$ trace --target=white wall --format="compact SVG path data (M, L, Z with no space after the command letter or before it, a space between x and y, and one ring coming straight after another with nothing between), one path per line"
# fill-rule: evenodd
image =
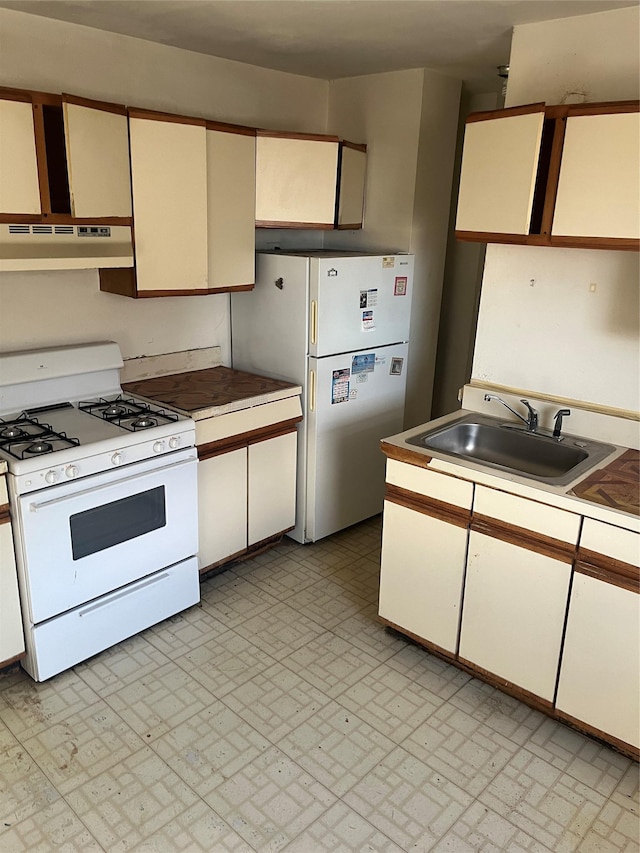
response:
M371 249L390 249L415 253L415 272L408 362L405 428L429 420L441 297L461 82L425 69L405 71L333 81L331 85L329 120L329 130L353 141L367 140L367 175L364 229L360 232L332 232L325 235L325 246Z
M640 382L640 352L638 348L639 270L637 253L490 245L487 251L473 369L473 379L579 400L589 404L637 411ZM558 104L569 91L583 91L588 101L638 99L640 84L639 41L639 10L638 6L609 12L516 27L513 38L506 106L539 101ZM592 283L597 285L594 293L588 289Z
M263 69L132 38L0 8L0 81L2 85L56 92L64 92L131 105L277 129L323 132L326 128L329 88L328 82ZM99 292L97 270L59 273L3 273L0 277L0 348L6 350L102 339L117 340L125 358L221 345L223 362L229 363L229 316L227 295L197 297L132 300ZM269 233L268 238L276 242L280 233Z

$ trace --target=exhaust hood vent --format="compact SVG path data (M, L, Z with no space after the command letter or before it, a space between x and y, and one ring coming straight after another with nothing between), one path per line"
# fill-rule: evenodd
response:
M133 266L133 253L131 227L123 225L86 225L0 224L0 271L52 270L58 269L124 268Z

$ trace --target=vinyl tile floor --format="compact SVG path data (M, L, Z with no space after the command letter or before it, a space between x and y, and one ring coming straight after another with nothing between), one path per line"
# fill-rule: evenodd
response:
M376 620L380 545L380 519L374 519L312 545L301 546L291 540L202 582L202 603L39 685L17 668L0 673L0 851L166 851L330 853L422 851L502 851L606 853L638 851L638 764L552 720L434 657L380 625Z

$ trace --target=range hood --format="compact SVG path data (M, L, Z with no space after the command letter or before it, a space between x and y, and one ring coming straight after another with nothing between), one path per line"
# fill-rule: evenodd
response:
M80 225L54 224L0 224L0 271L64 270L79 269L133 267L133 253L131 227L123 225L96 225L88 223Z

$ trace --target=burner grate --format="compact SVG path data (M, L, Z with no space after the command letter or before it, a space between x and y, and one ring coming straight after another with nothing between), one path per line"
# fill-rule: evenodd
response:
M23 459L38 455L42 455L80 445L80 439L69 437L63 432L57 432L48 424L39 422L37 418L29 417L25 411L18 418L6 421L0 417L0 449L17 459Z
M96 400L77 403L79 410L115 424L129 431L134 432L152 428L165 423L177 422L180 418L176 413L152 406L147 403L120 395L111 399L101 398Z

